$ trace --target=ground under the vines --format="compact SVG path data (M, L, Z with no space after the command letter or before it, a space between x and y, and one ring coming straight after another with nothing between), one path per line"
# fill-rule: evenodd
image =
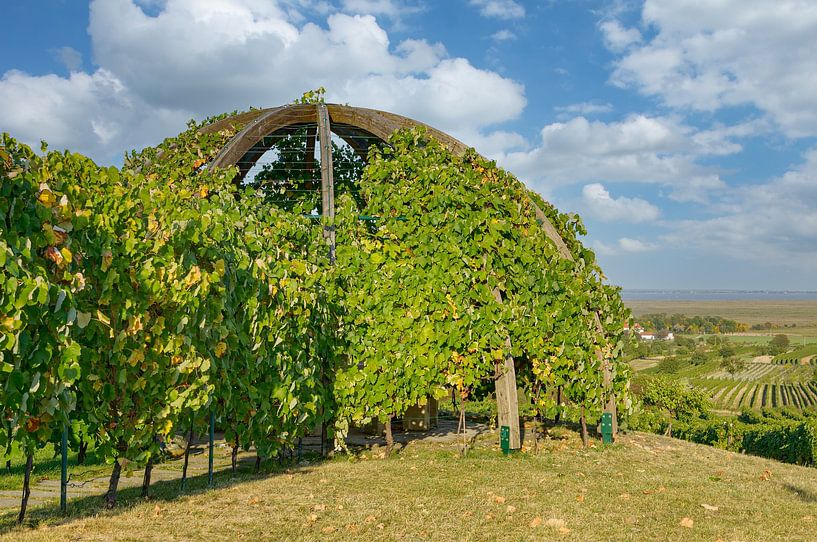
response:
M577 433L558 427L539 449L504 458L498 450L496 433L483 433L465 458L460 458L456 444L449 442L412 442L386 460L380 450L366 451L353 460L343 457L319 463L303 464L255 475L249 462L235 478L223 470L217 478L217 489L206 490L206 477L197 472L184 496L179 494L176 481L158 481L149 501L138 498L136 489L123 491L118 510L104 511L97 496L72 501L70 516L63 518L52 507L32 509L27 527L15 528L11 510L0 517L4 537L17 540L119 539L158 540L266 539L275 540L715 540L734 541L814 540L817 529L817 471L639 432L621 436L617 444L582 450Z

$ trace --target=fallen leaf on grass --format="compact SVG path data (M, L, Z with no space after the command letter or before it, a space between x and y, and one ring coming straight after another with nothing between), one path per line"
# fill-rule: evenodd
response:
M541 525L543 522L542 518L537 516L529 524L531 528L535 528Z
M702 503L701 506L702 507L706 510L711 511L718 511L720 507Z
M156 505L153 510L154 514L156 517L160 516L163 510L159 505Z
M568 528L563 526L558 529L559 533L563 534L567 534L571 532L571 529Z
M377 529L382 530L386 527L385 526L383 523L378 523L376 526Z
M630 496L630 494L626 493L622 493L624 494L619 495L619 498L623 500L629 500Z
M801 520L806 521L812 521L814 520L814 516L810 515L806 515L806 516L801 517Z
M490 513L486 513L484 517L485 517L486 520L492 520L494 519L494 515Z
M690 517L685 517L680 520L679 524L681 527L688 528L692 529L694 525L694 521Z
M561 529L565 527L565 522L563 519L555 518L549 518L545 523L546 526L557 529Z
M314 506L314 510L317 511L323 511L326 509L326 505L324 504L317 504Z
M322 528L322 532L328 534L332 533L336 531L336 528L331 526L327 526L327 527Z
M464 511L462 515L463 518L471 517L474 514L470 511Z
M317 521L318 518L317 514L316 514L313 513L308 516L309 521L313 522Z
M582 472L577 472L576 475L580 477L585 477L585 474Z
M767 470L764 470L759 479L763 481L767 481L771 479L772 474L770 470L766 469Z
M500 504L504 504L506 499L505 498L505 497L498 496L494 496L493 500L494 500L495 503Z
M370 515L366 517L364 521L367 523L370 523L375 521L376 519L377 518L373 515Z
M579 503L583 503L585 500L585 495L583 494L581 494L576 497L576 501Z
M358 528L357 524L351 523L353 524L348 524L345 526L346 530L351 532L355 533L359 531L359 526Z
M249 504L252 505L256 505L261 501L256 497L254 497L249 500Z
M513 514L517 509L516 507L512 505L508 505L506 510L508 514Z

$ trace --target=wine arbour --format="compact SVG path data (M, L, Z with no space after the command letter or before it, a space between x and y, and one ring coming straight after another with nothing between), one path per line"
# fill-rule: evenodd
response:
M229 443L269 458L317 426L392 420L420 401L456 392L464 399L497 377L499 367L512 356L518 380L543 415L553 415L568 402L596 415L611 397L626 405L629 373L620 358L626 312L616 288L606 284L592 252L577 239L584 231L578 216L561 214L508 173L470 150L457 154L423 127L395 131L385 144L362 150L367 160L353 193L338 194L333 222L318 224L310 214L314 199L282 205L257 186L241 181L241 167L208 167L242 126L215 122L224 116L196 124L156 147L127 155L123 168L99 167L86 157L65 151L36 154L4 133L0 153L0 308L0 373L3 415L0 443L8 454L14 441L31 457L36 448L57 440L65 423L78 423L113 468L107 504L114 506L121 462L148 466L159 457L162 441L215 413ZM542 229L542 216L556 228L561 247ZM326 251L326 227L334 228L335 254Z

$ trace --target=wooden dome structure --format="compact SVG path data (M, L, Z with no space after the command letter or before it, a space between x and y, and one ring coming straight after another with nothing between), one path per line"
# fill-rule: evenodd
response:
M328 219L324 226L324 235L329 246L330 260L334 261L335 235L334 227L335 171L333 164L332 134L348 145L364 165L371 145L384 146L395 131L420 126L455 154L462 155L469 147L452 136L419 121L385 111L337 104L310 103L306 104L292 104L271 108L257 109L227 117L201 128L200 133L215 133L225 130L237 131L208 166L212 168L237 166L239 171L237 182L244 182L263 156L274 149L277 144L296 130L305 135L305 151L302 156L304 170L317 171L318 163L314 162L316 153L319 157L321 214ZM498 406L498 425L509 425L511 449L520 448L520 436L516 377L513 359L509 357L498 372L496 380L496 394ZM534 203L537 219L547 237L552 241L563 259L574 260L570 250L545 213ZM609 397L604 410L612 413L614 435L617 431L615 397ZM612 378L609 366L604 366L605 386L610 385ZM597 314L596 325L602 327ZM314 152L319 144L319 153Z

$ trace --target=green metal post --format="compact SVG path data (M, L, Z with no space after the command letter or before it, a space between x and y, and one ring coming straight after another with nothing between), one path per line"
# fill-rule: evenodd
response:
M212 487L213 483L213 475L214 453L214 438L215 416L215 410L211 407L210 415L209 436L209 446L208 469L208 486Z
M608 412L603 412L600 425L601 426L602 440L604 444L611 444L613 441L613 424L612 413Z
M68 427L66 422L63 425L61 441L61 473L60 496L60 509L62 513L67 513L67 485L68 481L67 476L68 442Z
M508 455L510 452L510 426L500 426L500 440L502 452L504 455Z

